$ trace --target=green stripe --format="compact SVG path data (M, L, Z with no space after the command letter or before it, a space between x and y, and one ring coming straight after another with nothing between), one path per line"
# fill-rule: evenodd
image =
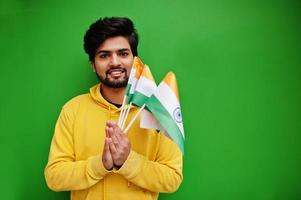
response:
M173 118L161 103L153 94L148 100L146 103L146 107L150 110L157 119L161 126L166 130L168 134L178 146L184 155L184 139L180 130Z
M131 84L127 84L126 91L126 95L128 96L130 92L130 90L132 86Z
M125 103L128 104L130 103L132 98L133 94L129 94L128 96L127 94L127 98Z
M126 94L127 98L125 103L128 104L130 103L131 99L133 94L130 94L130 90L132 86L132 84L128 84L126 88Z
M148 98L148 97L138 92L136 92L132 95L131 102L135 105L141 107L144 105Z

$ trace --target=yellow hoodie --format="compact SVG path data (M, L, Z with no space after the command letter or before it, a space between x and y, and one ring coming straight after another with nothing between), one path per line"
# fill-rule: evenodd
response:
M100 94L100 84L90 88L90 94L86 94L75 97L64 105L56 124L55 131L52 141L47 165L45 169L45 176L48 187L55 191L71 191L71 200L114 200L125 199L132 200L157 199L159 191L168 193L176 191L182 180L182 155L175 143L165 136L153 130L140 128L140 119L136 121L129 131L127 135L131 143L131 151L127 159L121 168L109 171L104 168L101 157L105 138L105 125L108 120L118 120L120 109L106 101ZM138 110L137 108L132 108L128 120L132 118Z

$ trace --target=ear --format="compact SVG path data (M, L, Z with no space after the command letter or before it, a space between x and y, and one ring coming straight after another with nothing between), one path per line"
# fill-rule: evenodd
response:
M90 61L91 68L93 72L97 72L96 71L95 63L92 61Z

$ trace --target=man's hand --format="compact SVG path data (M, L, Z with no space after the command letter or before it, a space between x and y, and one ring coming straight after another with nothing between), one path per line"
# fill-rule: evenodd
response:
M108 121L106 125L106 133L109 137L108 140L108 144L111 155L115 167L121 167L126 160L129 154L131 149L131 145L128 139L117 124L113 121Z
M112 170L114 166L113 159L111 155L110 148L109 149L109 144L112 142L111 139L108 134L106 130L106 135L104 147L102 155L102 160L104 167L108 170Z

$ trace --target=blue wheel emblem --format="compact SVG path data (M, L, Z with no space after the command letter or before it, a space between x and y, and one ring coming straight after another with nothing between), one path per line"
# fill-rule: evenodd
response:
M183 122L182 121L182 117L181 112L179 107L178 107L174 109L173 114L174 120L179 123Z

